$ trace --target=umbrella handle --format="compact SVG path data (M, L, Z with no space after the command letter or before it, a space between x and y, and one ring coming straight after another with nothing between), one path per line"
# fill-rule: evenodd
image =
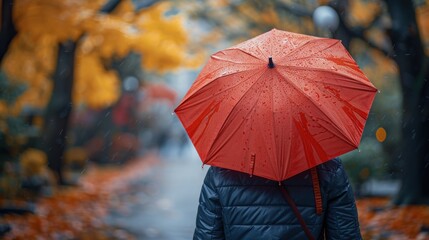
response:
M256 154L252 153L254 154L251 154L250 166L251 170L250 177L252 177L254 172L255 162Z
M313 185L314 196L315 200L316 210L317 215L321 215L323 210L322 203L322 198L321 196L320 185L317 170L317 168L316 167L312 167L310 171L311 173Z

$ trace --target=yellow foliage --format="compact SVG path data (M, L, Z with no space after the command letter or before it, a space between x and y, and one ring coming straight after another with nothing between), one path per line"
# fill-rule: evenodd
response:
M238 6L238 10L244 15L249 18L253 21L255 22L259 22L261 19L259 13L260 15L259 9L255 9L252 5L246 4L241 4Z
M80 147L75 147L68 149L65 153L64 158L66 163L72 165L84 166L88 158L88 154L87 154L86 150Z
M4 100L0 100L0 115L1 117L9 115L8 114L8 108L7 104Z
M8 129L8 125L5 117L9 115L9 109L8 105L5 100L0 100L0 132L6 132Z
M150 70L158 70L162 71L178 67L186 60L186 55L183 49L188 40L187 35L182 25L182 20L180 16L171 16L167 18L163 15L170 5L166 3L162 3L154 6L147 10L141 12L137 18L136 25L142 32L136 38L133 48L143 54L143 67L144 67Z
M32 125L37 128L40 129L42 129L44 121L44 118L41 116L33 116L33 118Z
M83 22L94 15L94 14L105 1L101 0L95 0L91 1L81 0L68 1L58 0L15 0L14 13L14 21L18 31L29 35L34 40L35 40L46 35L52 36L58 43L69 39L76 40L79 36L83 34L84 29L82 28Z
M85 54L79 51L76 60L76 79L73 91L73 101L80 104L85 103L92 108L104 108L116 102L120 94L120 86L118 77L114 71L107 71L103 66L101 60L97 54Z
M86 38L89 38L92 43L90 48L86 47L81 49L86 52L93 51L97 51L101 58L110 58L113 56L121 57L125 57L132 49L131 48L136 34L132 27L121 19L119 17L106 15L97 15L92 21L92 29L90 26L87 33ZM83 44L85 45L86 40L83 40Z
M371 28L366 31L366 37L376 44L378 46L384 46L388 45L385 43L389 40L386 37L385 30L380 28Z
M201 66L201 64L205 62L208 57L206 52L201 52L196 54L191 58L189 58L185 59L184 64L182 64L186 67L192 68L196 68L200 66Z
M20 156L20 165L24 176L27 176L25 177L41 174L46 167L47 165L47 157L46 155L43 151L36 149L31 148L27 150Z
M132 23L135 19L135 9L133 4L131 1L127 0L128 1L124 1L113 11L112 15L116 16L130 23Z
M371 22L375 15L375 14L379 12L381 7L379 3L377 2L357 0L351 0L349 1L350 5L350 14L348 14L349 19L348 19L350 24L354 26L366 26Z
M206 43L213 44L222 40L224 37L223 33L219 31L212 31L208 33L201 37L201 42Z
M390 81L386 81L386 76L392 75L396 75L398 72L397 67L393 60L387 57L380 52L374 49L370 49L366 52L372 57L370 57L373 62L372 64L366 65L362 67L362 70L376 87L379 89L384 89L383 85L386 86L392 85ZM350 44L350 51L352 55L362 53L362 49L367 49L367 45L362 40L354 39Z
M50 75L54 68L56 60L55 50L57 50L51 46L54 42L50 36L45 36L39 37L37 47L26 34L19 34L13 41L3 62L2 68L10 78L11 81L15 81L26 84L27 90L18 99L12 112L15 115L19 114L22 106L27 105L37 108L41 108L45 106L49 100L52 84L50 80Z
M43 108L49 100L52 89L52 82L51 77L56 65L58 44L66 40L73 40L78 41L73 98L77 103L86 103L90 106L96 108L106 107L115 102L120 94L120 86L118 76L112 71L105 69L101 63L115 57L124 57L131 51L137 51L143 55L143 67L152 70L158 70L162 71L181 66L194 66L202 57L190 59L184 49L188 39L179 16L165 17L164 13L170 6L165 3L157 4L137 13L131 0L123 0L112 14L104 14L99 12L100 7L105 4L106 0L75 0L71 1L57 0L14 0L14 22L19 33L13 41L3 62L2 68L13 79L27 83L28 89L18 100L13 112L19 113L22 106L27 105Z
M268 27L280 27L282 24L282 22L278 15L277 11L272 4L267 4L267 6L262 9L257 9L251 4L244 4L246 3L238 5L238 10L244 15L252 21L256 23L261 24ZM237 17L232 16L232 18L238 19L237 18Z

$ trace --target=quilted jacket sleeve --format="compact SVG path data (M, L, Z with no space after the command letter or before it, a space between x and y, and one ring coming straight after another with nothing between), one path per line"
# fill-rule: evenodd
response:
M349 183L347 175L341 163L340 164L333 177L331 182L332 186L328 194L328 204L325 218L326 222L325 229L326 239L329 240L357 240L362 239L359 226L357 209L356 208L355 201L352 189Z
M221 206L219 200L219 196L216 190L214 183L214 172L212 167L208 171L203 184L200 196L198 211L196 221L196 227L193 239L196 240L212 240L225 239L224 234L222 217L221 212Z

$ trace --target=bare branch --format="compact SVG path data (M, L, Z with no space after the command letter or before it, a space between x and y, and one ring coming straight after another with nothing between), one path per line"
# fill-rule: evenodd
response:
M345 26L347 27L347 31L350 35L352 38L356 38L361 40L365 42L369 47L380 52L384 55L390 58L394 55L392 49L383 47L383 46L378 45L378 44L367 37L365 36L365 32L370 28L364 27L358 27L352 28Z
M340 25L345 33L349 35L350 39L355 38L359 39L363 41L371 48L380 52L384 55L390 58L394 55L392 49L381 46L367 37L365 34L366 30L367 31L371 28L378 22L382 15L381 9L367 26L350 27L346 20L342 14L338 14L340 21ZM338 13L340 11L336 6L332 6L337 12Z

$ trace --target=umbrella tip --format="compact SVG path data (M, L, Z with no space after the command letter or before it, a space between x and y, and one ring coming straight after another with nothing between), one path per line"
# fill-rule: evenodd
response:
M275 67L274 63L272 59L272 57L269 57L268 61L269 59L268 67L270 68L274 68Z

